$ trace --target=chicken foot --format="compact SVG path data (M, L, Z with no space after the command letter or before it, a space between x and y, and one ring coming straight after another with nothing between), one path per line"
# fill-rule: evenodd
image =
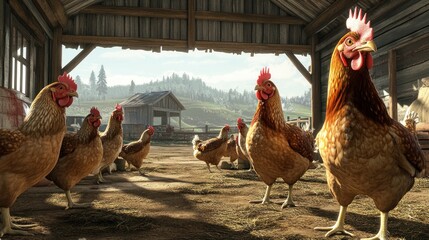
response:
M208 162L206 162L207 167L210 173L212 173L211 168L210 170L210 166Z
M384 213L385 212L380 212L380 227L379 231L376 236L375 236L371 238L363 238L360 240L376 240L374 239L384 240L388 239L388 236L389 234L387 230L388 212Z
M267 185L267 188L264 196L262 200L252 200L248 202L251 203L257 203L266 204L270 202L271 202L270 199L270 194L272 186L273 185Z
M107 183L110 182L105 179L104 178L102 174L102 170L100 169L99 173L97 175L97 179L96 183L98 184L103 183Z
M292 191L293 185L289 185L288 196L284 203L282 204L281 209L285 208L286 207L295 207L295 205L292 199Z
M71 196L70 190L66 190L68 191L65 191L66 197L67 197L68 205L65 209L66 210L72 208L87 208L92 206L92 203L74 203Z
M344 227L345 217L347 209L347 206L341 206L337 221L332 227L316 227L313 229L323 231L328 231L325 235L325 237L328 237L334 234L338 233L342 233L348 235L352 237L355 235L345 230Z
M34 235L30 233L29 232L20 230L16 230L12 229L13 224L15 227L16 225L11 223L10 210L9 208L1 208L1 216L3 225L0 231L0 237L4 236L5 234L16 235L23 235L30 236Z

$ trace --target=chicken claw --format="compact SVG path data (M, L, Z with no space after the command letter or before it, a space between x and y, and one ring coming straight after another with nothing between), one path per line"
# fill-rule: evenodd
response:
M9 208L1 208L1 216L3 225L0 231L0 237L4 236L5 234L14 235L20 235L31 236L34 235L26 231L18 230L14 230L10 227L12 226L11 219L10 215Z
M325 237L328 237L334 235L332 234L340 233L351 236L352 237L355 235L349 232L344 229L344 224L345 216L347 209L347 207L345 207L341 206L340 209L339 215L337 221L334 226L330 227L316 227L313 229L323 231L328 231L325 235Z
M92 206L92 203L74 203L71 196L70 191L70 190L66 191L65 192L67 198L68 204L68 206L64 209L66 210L72 208L87 208Z
M250 203L255 203L266 204L271 202L270 199L270 193L272 185L268 185L265 194L262 200L252 200L248 202Z
M376 240L374 239L384 240L388 239L389 232L387 231L387 227L388 213L385 213L381 212L380 215L380 227L379 231L376 236L369 238L364 238L361 240Z
M293 185L290 185L289 188L288 196L284 203L282 204L281 209L285 208L286 207L295 207L295 205L292 199L292 191Z

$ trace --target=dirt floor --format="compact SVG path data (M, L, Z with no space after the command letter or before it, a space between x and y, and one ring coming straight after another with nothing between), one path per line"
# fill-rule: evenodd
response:
M247 201L262 198L266 187L255 174L246 170L225 170L220 171L212 167L213 173L209 173L204 163L193 158L190 146L173 145L169 146L153 146L144 166L145 176L139 175L137 171L125 172L117 172L104 177L112 183L96 185L92 176L86 178L71 191L75 202L93 202L92 208L64 210L67 202L64 193L54 185L32 188L20 196L11 210L15 223L38 223L37 227L28 230L35 236L27 237L6 235L0 239L74 239L78 240L107 239L236 239L324 239L324 232L314 231L313 227L333 225L337 217L339 206L330 194L325 181L325 173L323 168L309 170L294 187L296 207L281 210L281 206L287 195L287 185L280 180L272 187L272 203L267 205L251 204ZM429 239L429 212L428 208L429 178L417 180L413 188L402 200L396 209L391 211L388 225L391 239ZM355 239L375 236L379 227L379 215L372 201L365 197L358 197L349 207L346 219L346 229L354 233L355 238L338 235L328 239Z

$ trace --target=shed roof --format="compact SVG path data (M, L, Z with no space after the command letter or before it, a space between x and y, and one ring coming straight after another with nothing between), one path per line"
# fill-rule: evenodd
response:
M175 96L171 91L159 91L159 92L137 93L133 95L124 101L119 104L123 106L124 107L135 107L147 105L153 105L155 104L164 98L168 96L172 97L181 109L181 110L185 110L185 108L181 103Z

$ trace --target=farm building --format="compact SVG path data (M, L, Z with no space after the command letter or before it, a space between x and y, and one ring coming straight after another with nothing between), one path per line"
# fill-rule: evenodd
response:
M154 52L165 51L186 51L196 49L241 54L271 53L280 57L288 57L312 85L312 115L313 126L316 130L320 128L324 119L327 91L327 81L332 50L340 37L346 32L345 21L348 16L348 10L357 6L367 12L375 33L374 39L379 50L373 54L375 65L371 73L380 95L388 97L390 114L394 118L398 118L397 106L409 105L417 96L416 86L421 78L428 77L429 61L429 24L426 20L429 16L429 3L423 0L417 1L396 0L310 1L262 0L256 1L234 0L183 0L141 1L85 0L16 1L6 0L0 3L0 36L3 43L0 50L0 86L17 90L32 99L43 86L55 80L58 75L64 71L69 72L96 47L120 46L124 48L149 50ZM62 45L74 48L83 48L69 63L62 63ZM300 63L294 54L309 54L312 58L312 67L310 72Z
M124 132L124 136L132 138L138 138L147 125L158 126L171 126L171 118L175 118L180 130L181 126L181 111L186 109L171 91L162 91L160 92L137 93L120 103L124 110L124 120L123 124Z

